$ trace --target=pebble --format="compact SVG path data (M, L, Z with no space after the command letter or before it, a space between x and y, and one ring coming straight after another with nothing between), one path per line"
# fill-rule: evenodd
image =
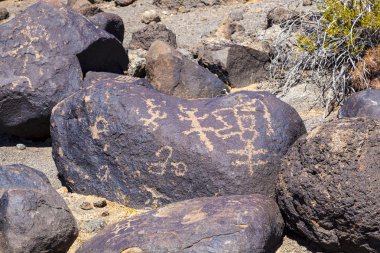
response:
M0 21L3 20L7 19L9 17L9 13L7 9L5 8L0 8Z
M243 10L239 9L235 9L237 10L234 10L229 14L229 18L233 21L240 21L244 19L243 12Z
M149 11L145 11L142 15L141 20L142 23L147 24L154 22L160 22L161 20L161 19L157 11L155 10L147 10Z
M103 220L96 219L92 219L92 220L87 221L82 224L82 229L86 232L91 233L99 230L105 227L106 225L105 221Z
M103 212L102 212L101 216L104 217L106 217L110 215L109 211L105 211Z
M25 150L26 148L27 147L23 144L18 144L16 145L17 149L21 150Z
M311 6L312 4L312 0L303 0L303 6Z
M107 204L106 200L101 200L94 202L93 205L98 208L102 208L106 206Z
M82 202L82 204L80 206L81 209L85 210L89 210L93 209L92 205L90 204L92 203L86 202Z

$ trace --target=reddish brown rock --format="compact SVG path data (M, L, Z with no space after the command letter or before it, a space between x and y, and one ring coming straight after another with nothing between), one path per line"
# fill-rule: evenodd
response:
M332 121L313 130L308 134L302 137L293 145L283 160L282 167L277 187L278 203L282 211L287 227L314 242L319 244L329 252L362 253L375 253L380 252L380 201L380 169L379 165L380 157L380 121L373 119L357 118Z
M157 90L169 95L185 98L209 98L219 96L227 93L227 86L218 78L208 70L188 59L178 51L174 49L164 42L156 41L152 45L147 54L146 67L147 78Z
M175 203L164 207L118 223L107 228L84 244L77 252L81 253L104 252L126 252L185 253L201 253L208 252L229 253L233 252L246 253L261 253L274 252L275 248L281 241L284 224L278 208L274 201L261 195L216 197L196 199Z

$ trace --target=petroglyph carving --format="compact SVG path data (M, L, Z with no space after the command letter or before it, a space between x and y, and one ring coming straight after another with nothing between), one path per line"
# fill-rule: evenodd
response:
M155 121L159 119L163 119L167 118L167 113L163 112L163 113L159 110L161 107L160 105L156 105L154 102L156 101L153 99L147 99L145 101L148 108L148 114L152 117L148 118L142 118L141 121L143 121L145 126L147 127L152 126L152 130L155 131L159 128L159 124Z
M180 161L179 162L171 161L172 160L173 148L169 146L164 146L157 151L155 155L160 161L152 163L147 163L148 169L149 172L153 174L162 175L166 172L168 168L172 170L173 173L177 176L184 176L188 170L188 167L184 162Z
M100 170L96 173L97 177L102 181L106 181L110 179L110 171L108 166L106 165L102 166L101 166Z
M183 132L186 135L196 134L204 145L208 152L214 151L214 145L211 138L217 138L225 140L230 139L237 140L241 142L244 148L227 150L227 154L235 155L239 157L232 162L232 166L247 166L252 175L255 166L266 164L266 161L259 158L268 153L268 150L255 148L254 143L263 135L270 136L274 133L270 121L270 114L266 105L258 99L245 101L243 99L237 104L231 107L221 108L206 114L200 114L198 109L192 109L186 108L181 105L179 107L181 113L179 116L180 121L186 121L190 122L190 129ZM264 124L265 133L258 133L258 127ZM217 122L210 125L205 127L206 122Z
M93 139L100 139L100 138L99 134L108 132L108 122L105 118L101 116L97 116L95 121L94 125L90 126L90 131Z

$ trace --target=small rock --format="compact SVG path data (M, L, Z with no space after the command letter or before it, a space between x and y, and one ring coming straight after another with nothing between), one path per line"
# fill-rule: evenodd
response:
M148 24L152 22L160 22L161 20L161 19L157 11L155 10L147 10L149 11L145 11L142 15L141 20L142 23Z
M7 19L9 17L9 13L7 9L5 8L0 8L0 21L3 20Z
M101 216L104 217L106 217L110 215L109 211L105 211L103 212L102 212Z
M186 8L187 7L182 6L181 5L178 9L179 14L180 13L185 13L190 11Z
M97 231L105 227L106 224L104 220L93 219L88 221L87 221L82 224L82 228L85 232L90 233Z
M269 28L277 24L281 26L282 25L286 23L287 21L292 20L293 20L299 17L299 14L295 11L284 8L278 7L279 8L275 8L269 11L267 15L267 28Z
M106 206L107 205L107 201L103 199L98 201L97 201L93 203L94 206L98 208L102 208Z
M312 4L312 0L303 0L303 6L311 6Z
M23 144L18 144L16 145L17 149L21 150L25 150L26 148L27 147Z
M152 23L139 30L132 33L132 39L129 45L129 49L137 49L142 48L140 49L148 50L154 41L158 40L166 42L170 45L175 48L177 47L176 35L163 24Z
M229 15L229 18L233 21L240 21L244 19L243 14L243 10L239 9L235 9L237 10L233 10Z
M83 202L80 206L81 209L86 210L90 210L94 208L92 206L91 203L87 202Z
M117 6L124 7L130 5L136 1L137 0L115 0L116 7Z

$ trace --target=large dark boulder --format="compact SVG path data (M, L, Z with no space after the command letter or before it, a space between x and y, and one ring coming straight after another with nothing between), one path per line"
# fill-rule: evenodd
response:
M278 206L273 200L261 195L249 195L245 196L236 196L201 198L175 203L130 219L120 222L109 227L84 244L77 253L107 252L144 252L167 253L197 253L211 252L226 253L261 253L274 252L275 248L281 241L284 224Z
M380 121L372 119L356 118L330 122L315 129L307 135L300 138L292 147L284 158L277 188L278 202L288 228L319 244L329 252L366 253L375 253L380 252L380 165Z
M54 109L51 122L52 127L53 155L63 182L72 190L79 193L99 195L134 207L153 206L197 197L223 195L261 193L272 196L279 168L280 159L290 146L305 130L303 123L295 110L267 92L244 92L213 99L193 100L185 100L163 94L157 91L140 86L138 82L126 83L107 81L101 82L89 87L60 102Z
M131 41L129 45L129 49L141 49L148 50L155 41L158 40L168 43L171 46L175 48L177 47L176 36L174 33L163 24L159 23L152 23L138 30L132 33L132 37Z
M121 42L123 42L125 29L124 24L122 19L119 15L111 13L102 12L87 18L98 28L104 30L109 33L113 35Z
M203 48L199 53L199 64L207 68L212 72L216 74L219 78L233 87L242 87L247 86L253 83L264 81L269 79L269 67L270 59L269 54L252 48L238 45L228 45L224 46L212 46Z
M166 94L184 98L209 98L219 96L225 94L227 90L227 86L216 76L206 69L200 66L196 63L190 60L178 51L161 41L155 41L149 49L146 59L146 70L147 78L156 89Z
M34 169L21 165L10 165L8 166L0 166L0 252L8 253L65 253L69 248L76 238L78 232L75 220L64 201L50 184L46 176L42 173Z
M43 138L49 136L49 119L51 111L54 105L67 96L81 88L81 78L88 70L112 72L122 74L128 65L128 56L118 40L106 32L98 29L90 22L81 15L61 4L51 4L40 2L30 7L24 12L10 21L0 26L0 132L31 138Z
M358 92L349 97L344 103L339 112L339 117L370 117L380 119L380 90L366 90L364 91Z

